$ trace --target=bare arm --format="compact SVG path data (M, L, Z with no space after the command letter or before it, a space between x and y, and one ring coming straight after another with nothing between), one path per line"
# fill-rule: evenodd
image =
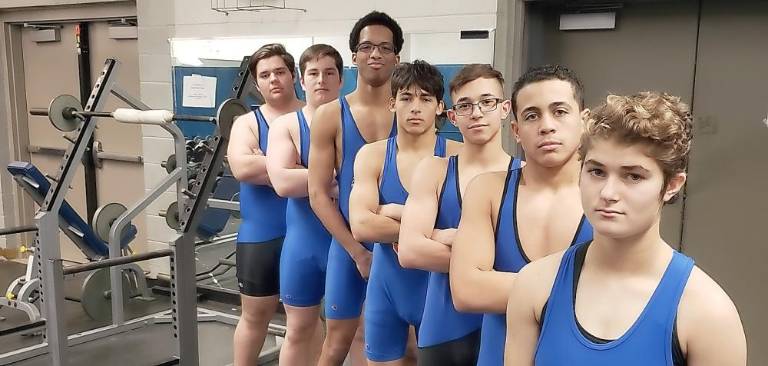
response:
M467 187L461 219L452 249L452 254L450 266L450 276L451 288L454 304L457 310L468 312L486 312L503 314L506 310L507 298L516 275L512 273L494 271L493 266L495 255L495 241L492 217L492 197L497 195L501 192L500 185L494 183L492 173L481 175L473 179Z
M299 156L291 134L291 126L296 126L297 121L294 113L290 113L282 116L275 120L269 132L269 150L267 154L266 165L270 180L277 194L283 197L306 197L308 194L308 189L307 182L308 178L307 169L298 164Z
M379 177L382 169L384 157L383 145L381 141L363 146L359 151L354 166L354 174L355 180L350 197L350 223L352 234L357 241L389 243L399 242L399 235L400 223L398 219L400 215L397 208L392 205L386 208L379 206Z
M691 366L713 366L717 365L742 366L747 365L747 348L744 330L737 310L732 301L718 284L698 268L694 268L688 283L690 288L686 288L678 314L678 331L682 342L684 334L687 347L687 364Z
M354 238L350 232L335 200L335 179L334 175L337 147L335 143L337 134L340 124L340 111L338 103L328 103L318 108L315 114L310 128L311 134L308 185L310 203L313 210L326 228L332 235L345 249L357 263L360 258L370 260L370 252L358 242Z
M227 159L233 175L238 181L261 185L271 185L266 166L266 158L259 148L258 133L256 130L257 123L254 113L249 113L237 118L234 122L231 130L227 153Z
M535 353L540 332L539 319L536 314L538 305L536 300L537 284L537 278L526 271L531 266L526 266L519 274L509 295L506 315L507 319L507 327L505 353L505 366L530 366L534 364Z
M404 267L447 273L449 269L452 240L445 242L435 240L440 236L453 236L451 235L439 235L440 231L435 231L435 223L438 211L440 190L445 176L445 163L439 158L426 158L420 162L414 171L412 181L410 193L403 211L403 219L401 223L398 257L400 264Z

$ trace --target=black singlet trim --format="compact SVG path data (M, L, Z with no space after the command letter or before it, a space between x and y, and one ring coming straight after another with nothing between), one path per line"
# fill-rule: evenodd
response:
M459 167L458 169L459 161L459 156L455 155L454 173L455 179L455 188L457 195L458 203L460 210L463 206L462 196L461 191L460 184Z
M500 201L497 216L497 221L494 230L494 238L498 238L498 233L502 217L502 212L504 205L504 203L509 186L511 175L514 171L508 171L505 178L505 182ZM518 175L518 183L519 181L519 173Z

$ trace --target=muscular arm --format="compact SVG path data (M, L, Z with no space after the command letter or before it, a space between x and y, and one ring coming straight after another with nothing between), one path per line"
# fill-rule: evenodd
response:
M691 366L713 366L717 365L742 366L747 365L747 350L744 330L737 310L732 301L717 283L698 268L694 268L689 280L689 284L684 293L678 313L678 331L682 341L687 345L687 364Z
M445 176L445 163L438 158L428 158L421 161L414 170L410 193L403 211L403 219L401 223L398 256L400 264L404 267L447 273L449 269L452 240L446 243L436 240L440 233L434 230L438 210L440 190ZM445 233L455 230L449 229Z
M227 159L233 175L238 181L243 182L260 185L271 185L267 171L266 164L266 158L259 149L258 133L256 129L257 124L254 113L249 113L237 118L234 122L231 130L227 153Z
M507 327L505 353L505 366L533 366L540 332L541 311L548 298L562 258L563 251L543 258L524 267L519 273L513 284L509 295L506 315L507 319Z
M334 200L334 176L336 156L336 136L341 122L338 103L328 103L318 108L314 115L310 130L311 137L308 182L308 190L311 207L326 228L354 259L369 252L359 242L355 240L347 226L337 204Z
M299 155L297 151L290 132L291 126L296 126L297 121L294 113L290 113L282 116L275 120L269 132L269 149L267 154L266 165L270 180L277 194L283 197L306 197L308 194L307 182L308 178L307 169L296 163L299 161Z
M384 157L383 143L381 141L363 146L359 151L354 166L354 174L355 180L350 197L350 223L352 234L357 241L389 243L398 242L399 238L400 223L398 210L392 205L386 209L379 206L379 177L382 169Z
M492 173L478 176L470 182L465 196L461 219L452 249L452 254L450 266L450 281L454 305L458 311L501 313L506 312L507 298L516 275L512 273L494 271L493 266L495 255L495 247L494 228L492 220L492 197L500 195L501 189L494 184Z

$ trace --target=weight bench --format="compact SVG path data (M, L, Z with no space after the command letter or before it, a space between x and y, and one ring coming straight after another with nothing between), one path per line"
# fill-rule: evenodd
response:
M109 257L109 245L100 239L90 226L72 207L65 199L59 212L59 227L91 262ZM50 187L50 182L32 163L19 161L8 164L7 169L15 180L33 199L39 205L41 206ZM121 248L126 249L128 245L136 236L137 230L134 225L128 225L121 235Z
M91 262L109 258L109 247L65 199L59 212L59 227L87 258ZM6 292L6 296L0 299L0 306L10 306L25 311L32 322L39 320L38 297L37 292L41 288L36 269L38 264L33 255L30 254L25 275L14 280ZM98 320L110 317L109 299L104 296L104 285L109 283L106 271L94 271L87 276L82 287L82 297L78 299L70 298L79 301L88 315ZM38 205L42 205L46 195L50 187L50 183L43 173L32 164L27 162L12 162L6 167L14 179L33 199ZM144 299L151 299L151 294L147 286L145 274L138 265L132 263L123 266L126 285L133 291L126 298L139 296ZM131 224L124 229L121 236L121 248L126 249L137 233L137 228Z

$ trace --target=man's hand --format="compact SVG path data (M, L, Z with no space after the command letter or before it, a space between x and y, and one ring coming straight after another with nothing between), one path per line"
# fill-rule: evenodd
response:
M447 246L452 246L457 230L456 228L451 228L447 229L437 229L433 230L432 239Z
M358 270L363 278L367 280L369 278L372 260L372 253L366 249L361 247L361 249L358 253L353 256L354 261Z
M379 208L379 214L390 218L397 221L401 221L402 212L404 205L391 203L389 204L381 205Z

